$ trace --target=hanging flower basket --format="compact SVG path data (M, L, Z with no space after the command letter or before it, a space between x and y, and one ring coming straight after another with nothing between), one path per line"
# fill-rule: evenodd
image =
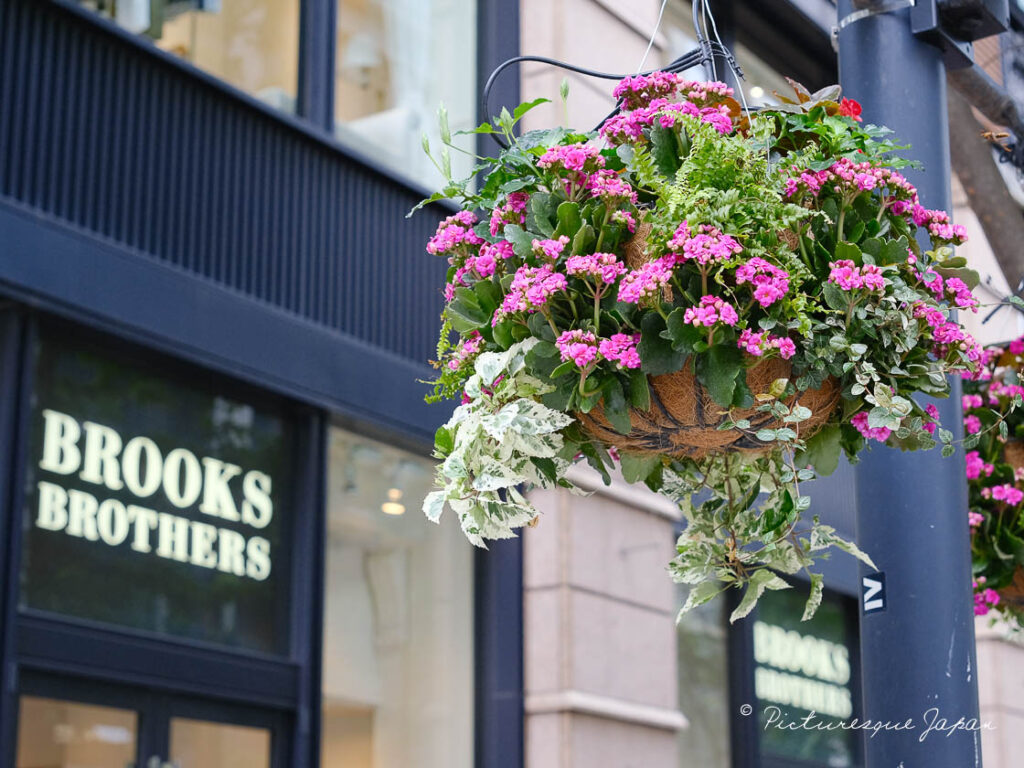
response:
M530 486L572 488L566 470L583 460L609 480L613 470L676 501L688 522L670 570L677 580L692 586L686 610L731 587L748 587L732 617L746 615L764 590L789 587L783 576L806 570L811 581L808 617L821 601L822 577L809 569L832 546L870 562L866 555L806 514L810 501L801 484L836 467L843 452L852 459L873 440L910 451L943 443L943 453L953 453L952 433L938 428L936 407L915 402L913 395L949 396L948 374L973 372L983 353L950 312L976 309L976 277L952 251L967 235L942 212L926 209L901 171L907 164L884 129L860 123L859 107L831 87L813 94L797 84L776 106L747 114L724 84L689 81L668 71L624 79L614 91L620 110L589 134L560 127L517 134L517 122L543 98L501 115L474 132L495 135L507 148L478 168L484 181L452 179L446 145L436 162L449 181L431 200L455 198L463 209L442 221L426 249L449 263L433 400L461 398L451 418L437 433L438 489L426 498L424 511L434 521L450 507L473 543L508 537L540 515L523 492ZM452 143L442 112L441 139Z
M975 611L977 615L993 614L1018 627L1024 626L1024 492L1024 414L1021 408L1024 391L1020 378L1024 371L1024 341L1023 337L1010 342L1006 347L996 346L987 348L976 380L965 382L963 400L967 476L969 496L968 520L971 532Z

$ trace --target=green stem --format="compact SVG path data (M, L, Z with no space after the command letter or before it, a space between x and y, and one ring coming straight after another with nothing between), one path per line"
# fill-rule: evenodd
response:
M594 295L594 300L593 317L595 333L599 335L600 333L600 328L599 324L600 316L599 312L600 308L600 302L602 295L600 288L601 284L599 280L598 284L598 288L595 288Z
M605 208L605 212L595 248L595 253L601 253L601 247L603 243L605 235L605 227L607 226L611 213L606 203Z
M843 242L844 231L845 205L840 211L837 224L837 242Z

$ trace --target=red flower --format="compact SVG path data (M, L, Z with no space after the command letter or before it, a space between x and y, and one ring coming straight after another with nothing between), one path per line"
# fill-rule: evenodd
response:
M861 105L855 100L847 98L842 98L840 105L839 115L844 116L851 117L854 121L861 122L862 118L860 117L862 110Z

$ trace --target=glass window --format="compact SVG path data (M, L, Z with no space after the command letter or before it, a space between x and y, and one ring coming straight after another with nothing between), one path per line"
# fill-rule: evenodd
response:
M426 132L435 151L440 145L436 112L442 101L448 112L452 132L475 127L477 98L476 69L476 0L338 0L335 88L335 128L338 138L433 189L440 184L440 176L422 150L420 138ZM452 163L455 176L469 175L473 157L453 151ZM466 150L473 150L472 136L456 139Z
M100 706L28 696L21 696L15 768L104 768L135 765L137 746L138 714L132 711Z
M728 768L732 765L729 738L729 671L724 598L719 598L695 609L682 616L677 626L678 636L678 667L680 708L688 720L688 727L679 732L680 768ZM689 589L680 587L678 594L681 608Z
M20 607L267 652L287 651L293 445L291 420L271 405L239 401L209 378L153 358L140 360L130 353L114 354L54 328L44 329L34 349L31 431L28 449Z
M267 729L173 717L170 722L170 763L181 768L269 768L271 759L271 734Z
M331 438L323 664L322 767L331 768L471 768L473 757L473 715L472 548L467 546L455 518L447 515L438 526L425 520L420 506L432 483L433 463L407 453L336 429Z
M286 112L295 112L299 35L299 0L80 0L82 4L113 20L127 30L150 37L161 48L185 59L198 67L269 104Z

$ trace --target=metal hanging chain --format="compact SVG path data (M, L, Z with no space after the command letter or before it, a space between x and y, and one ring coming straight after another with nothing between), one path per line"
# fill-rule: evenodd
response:
M663 67L636 72L634 76L651 74L658 71L680 73L699 65L704 65L712 79L717 79L716 56L722 56L738 80L743 80L743 74L732 53L720 38L708 0L692 0L694 30L699 47L682 55ZM533 55L524 55L511 58L498 65L489 76L482 91L479 113L485 118L490 114L490 93L499 75L513 65L525 62L537 62L598 79L621 80L631 75L625 74L600 72L548 57ZM641 70L659 30L666 1L662 5L657 24L641 63ZM610 119L621 111L622 104L621 100L610 113L598 123L594 130L598 130ZM504 150L509 146L496 134L490 134L493 140ZM741 88L740 95L745 111L749 113ZM712 31L710 37L707 31L709 24ZM703 27L699 21L703 14Z

